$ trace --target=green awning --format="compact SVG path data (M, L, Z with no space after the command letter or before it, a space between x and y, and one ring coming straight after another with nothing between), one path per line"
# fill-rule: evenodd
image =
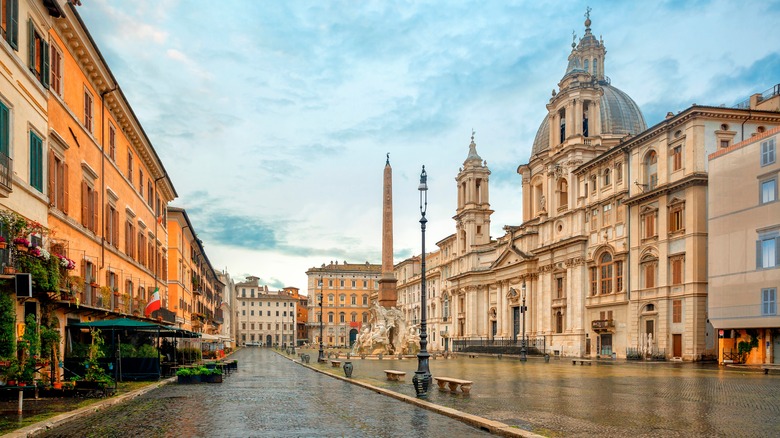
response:
M67 327L82 328L94 328L104 330L126 330L144 332L158 333L163 337L200 338L200 333L190 331L178 328L142 321L125 318L119 318L117 319L111 319L88 322L83 322L71 324Z

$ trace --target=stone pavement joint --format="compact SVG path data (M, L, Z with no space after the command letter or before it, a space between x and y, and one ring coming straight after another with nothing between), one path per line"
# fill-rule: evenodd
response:
M84 417L92 413L126 402L169 383L176 381L177 377L171 377L124 394L91 404L79 409L61 414L14 431L2 436L2 438L12 438L33 437L41 433L74 420Z
M482 417L470 414L451 408L443 406L365 383L330 373L286 356L278 352L275 353L291 361L309 369L326 375L370 390L378 393L440 414L457 420L481 430L500 436L507 437L538 438L545 438L535 433Z

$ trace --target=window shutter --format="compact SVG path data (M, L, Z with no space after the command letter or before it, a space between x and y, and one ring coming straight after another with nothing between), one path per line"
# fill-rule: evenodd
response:
M756 269L760 269L763 267L762 264L762 251L761 240L757 240L756 243Z
M0 152L9 157L9 122L10 124L9 109L5 105L0 102Z
M50 78L49 73L50 73L49 44L44 40L42 40L42 65L42 84L47 90L49 87Z
M109 244L113 243L111 239L112 239L112 234L111 226L112 224L110 220L111 217L110 212L110 205L106 203L105 207L104 218L104 227L105 225L104 236L106 240L107 240Z
M62 201L63 211L65 214L69 214L69 188L68 167L67 163L61 163L63 179L62 177L63 182L62 187Z
M51 207L55 206L56 191L55 180L56 169L54 152L51 150L49 150L48 157L48 179L47 192L49 199L49 206Z
M89 203L88 194L88 187L86 181L82 181L81 191L82 211L81 224L86 227L88 223L88 201Z
M28 53L29 69L34 71L35 63L35 48L34 27L32 19L28 19Z
M98 229L98 214L99 208L97 191L92 190L92 228L93 232L97 233Z

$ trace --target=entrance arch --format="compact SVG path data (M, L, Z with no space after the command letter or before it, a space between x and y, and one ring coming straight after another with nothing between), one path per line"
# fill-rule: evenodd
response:
M358 334L358 330L354 328L352 328L349 332L349 347L351 348L353 345L356 339Z
M271 335L267 335L266 337L266 341L265 346L272 346L272 337Z

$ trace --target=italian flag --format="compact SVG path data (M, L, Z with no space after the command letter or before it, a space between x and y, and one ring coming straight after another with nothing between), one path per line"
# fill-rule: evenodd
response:
M144 314L148 317L152 312L161 308L161 302L160 298L159 287L156 287L154 292L151 297L149 302L146 307Z

